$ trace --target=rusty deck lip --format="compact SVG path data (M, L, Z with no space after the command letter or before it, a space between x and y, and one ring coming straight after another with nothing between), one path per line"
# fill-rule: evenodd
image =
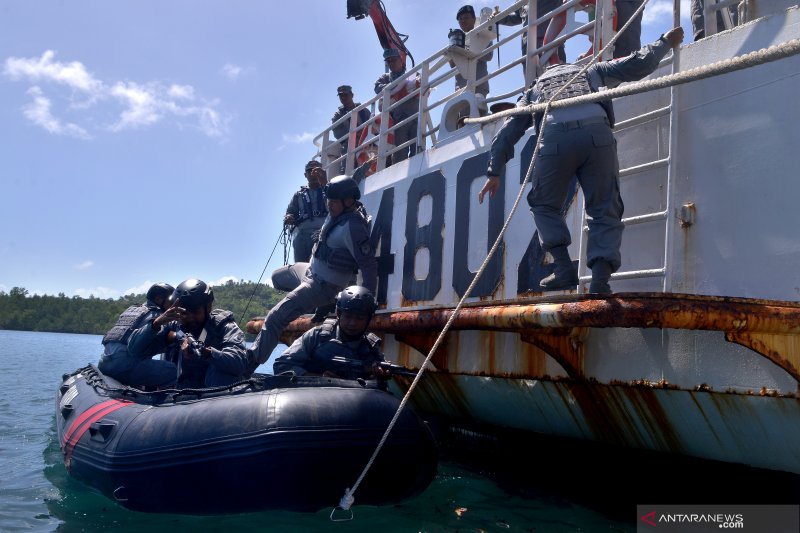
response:
M526 297L509 300L475 301L464 305L450 328L454 330L482 330L516 332L535 330L579 327L600 328L639 328L682 329L780 334L794 335L800 333L800 302L734 297L672 293L617 293L612 295L565 295ZM392 333L403 331L440 331L454 310L454 304L377 311L369 328L375 332ZM313 326L308 315L291 322L285 333L298 335Z

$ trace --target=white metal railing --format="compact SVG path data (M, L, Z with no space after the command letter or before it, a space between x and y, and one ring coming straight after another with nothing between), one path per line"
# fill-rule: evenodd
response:
M489 40L489 45L478 50L471 50L467 72L460 72L467 80L467 87L457 90L437 90L461 71L456 67L450 67L451 47L446 46L401 75L398 79L387 85L382 92L353 109L314 138L314 143L319 149L318 154L330 177L340 173L343 164L345 174L351 174L359 164L358 157L374 159L378 170L384 169L388 157L415 144L420 151L437 142L436 136L440 128L432 113L453 99L525 63L526 80L513 90L486 98L486 105L520 94L539 71L539 54L555 53L564 42L576 36L592 34L595 42L609 38L613 33L612 25L602 23L612 17L602 17L603 12L611 13L611 0L597 0L596 19L580 25L575 19L575 12L584 9L580 4L581 0L569 0L554 10L537 17L535 0L518 0L505 9L496 11L489 17L482 16L475 28L467 34L467 43L471 40L480 41L477 37L493 31L494 25L524 6L528 9L528 23L495 42L493 38ZM521 37L525 31L529 37L527 55L518 57L478 79L474 75L476 63L480 58ZM567 25L556 39L540 47L536 47L538 26L549 23L551 18L566 12ZM419 99L417 112L397 123L389 125L391 112L413 99ZM417 121L416 136L397 146L388 142L388 135ZM404 97L392 102L392 95L408 79L417 86ZM338 138L333 138L333 128L348 123L348 133ZM362 124L358 124L358 111L368 109L373 115ZM435 95L443 94L442 98L431 98Z
M730 11L729 7L738 5L741 0L704 0L703 10L704 20L704 36L708 37L718 32L733 28L735 24ZM718 11L721 17L724 28L720 30L717 23L717 15Z

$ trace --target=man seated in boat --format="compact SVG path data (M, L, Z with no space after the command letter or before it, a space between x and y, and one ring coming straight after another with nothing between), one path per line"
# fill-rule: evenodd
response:
M380 340L376 335L366 332L376 308L375 300L371 291L359 286L350 286L339 292L336 301L336 318L327 320L321 325L307 331L290 346L274 363L274 373L278 374L290 371L297 375L319 375L327 377L349 379L363 379L386 378L390 374L378 364L384 361L384 356L379 349Z
M540 281L540 285L544 291L575 289L579 280L568 251L571 237L562 212L572 178L576 175L584 194L588 225L587 265L592 271L589 293L610 294L609 277L620 268L621 260L620 249L624 225L621 221L624 207L619 188L619 167L613 130L614 118L611 100L550 110L546 117L541 113L516 115L505 122L492 141L486 181L478 196L481 204L487 192L491 198L498 189L506 164L514 155L514 146L530 126L535 126L537 136L544 129L532 179L534 185L527 198L543 249L551 254L554 262L554 272ZM518 107L545 102L554 97L558 100L597 92L602 87L614 88L623 82L639 80L653 72L670 49L678 46L683 40L683 28L677 27L661 36L657 41L626 57L592 64L580 77L581 66L561 63L548 67L517 103ZM522 161L522 168L528 168L530 162Z
M170 298L177 319L164 328L170 330L167 343L165 358L177 367L179 387L197 388L229 385L244 378L247 367L247 356L244 335L236 323L231 312L219 309L212 309L214 298L213 290L201 280L189 279L178 285Z
M162 353L160 347L153 343L155 335L162 325L176 318L175 311L164 311L165 305L174 289L168 283L158 283L151 286L146 295L146 303L129 307L118 318L117 322L101 340L105 350L98 364L100 371L126 385L141 388L153 389L173 385L176 379L176 367L171 362L151 359L154 354Z
M339 292L351 283L354 275L360 270L362 279L361 285L371 292L377 287L377 264L369 237L369 218L359 201L360 193L357 183L351 178L344 176L336 176L324 187L329 214L320 232L319 239L315 245L309 266L300 284L270 310L258 335L248 352L250 357L250 373L267 360L279 342L279 336L288 324L303 314L332 303Z

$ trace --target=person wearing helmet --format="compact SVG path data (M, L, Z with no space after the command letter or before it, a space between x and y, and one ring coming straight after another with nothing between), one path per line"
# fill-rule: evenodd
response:
M219 309L212 309L214 298L213 290L203 281L196 279L188 279L177 286L170 298L171 310L175 310L175 320L166 325L163 329L169 332L161 344L166 350L166 360L174 364L180 371L178 387L200 388L229 385L242 379L247 368L247 355L245 347L244 335L236 323L231 312Z
M391 85L390 91L392 104L401 100L419 87L419 75L408 76L404 83L392 84L397 80L406 76L405 54L394 48L384 49L383 57L388 71L380 76L376 81L374 87L375 94L380 94L386 87ZM418 113L420 100L418 94L392 109L390 113L394 125ZM408 123L394 130L394 145L398 146L417 137L418 121L416 118ZM391 157L392 163L396 163L416 154L416 142L407 147L393 153Z
M336 318L326 320L323 324L308 331L295 341L274 363L274 370L276 374L291 372L297 375L319 375L333 378L356 379L387 378L390 374L378 365L386 359L379 349L380 340L376 335L366 332L376 308L375 299L370 291L361 286L350 286L341 291L337 296L336 305Z
M313 235L320 230L327 214L323 188L327 181L327 177L320 161L312 160L305 165L305 176L307 180L307 186L302 186L293 196L286 210L284 225L290 227L293 237L294 262L309 262L313 245Z
M336 176L326 185L325 190L329 215L322 228L308 268L298 286L270 310L256 339L249 350L251 364L250 372L268 359L278 343L280 334L289 323L303 314L332 303L342 288L350 285L357 272L361 272L361 286L373 292L377 285L377 262L370 242L369 218L359 200L360 194L357 183L351 178L344 176Z
M98 367L102 373L117 380L126 385L142 388L156 388L169 386L175 382L177 368L170 362L151 359L161 351L155 349L151 342L145 340L153 330L153 323L157 320L168 322L173 313L165 312L169 298L174 289L168 283L158 283L151 286L146 294L146 300L144 304L129 307L119 316L115 325L107 332L102 341L104 352L99 362Z

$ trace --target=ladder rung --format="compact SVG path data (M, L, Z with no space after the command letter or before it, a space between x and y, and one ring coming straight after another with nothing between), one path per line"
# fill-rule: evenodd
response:
M631 118L620 122L615 125L615 131L626 128L638 125L669 114L670 110L669 105Z
M668 157L663 159L657 160L632 167L620 170L619 175L620 178L629 176L638 173L657 168L663 167L668 165L669 159Z
M667 269L663 268L658 269L647 269L643 270L619 272L612 274L611 280L619 280L636 279L652 277L663 277ZM579 278L581 283L592 281L590 275L588 276L582 276Z
M621 222L626 226L634 225L653 221L666 220L667 218L667 211L661 211L622 219ZM588 225L584 224L582 228L584 232L588 232Z

